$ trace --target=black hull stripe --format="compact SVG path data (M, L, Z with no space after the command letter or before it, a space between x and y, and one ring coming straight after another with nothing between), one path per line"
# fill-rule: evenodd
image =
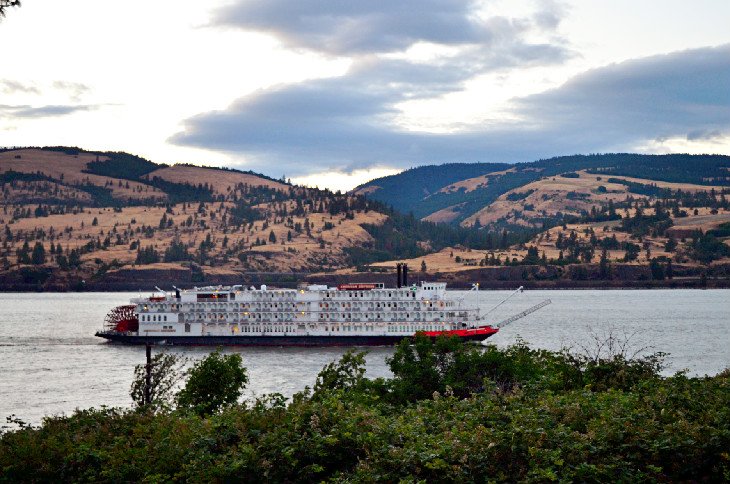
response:
M171 337L137 336L124 334L102 333L96 335L116 343L139 345L148 343L153 344L192 346L320 346L389 346L397 343L408 336L254 336L179 336ZM479 341L486 339L489 335L476 335L460 338L464 340Z

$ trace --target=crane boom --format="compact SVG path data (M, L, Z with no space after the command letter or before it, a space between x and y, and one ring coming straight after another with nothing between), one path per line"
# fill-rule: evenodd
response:
M546 299L540 303L533 306L498 323L495 327L501 328L530 314L552 303L550 299Z

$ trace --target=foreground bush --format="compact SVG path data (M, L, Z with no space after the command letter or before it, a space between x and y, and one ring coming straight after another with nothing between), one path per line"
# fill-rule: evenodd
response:
M482 350L446 340L433 343L421 338L412 345L400 345L390 361L394 379L372 381L363 377L363 355L351 354L323 369L313 391L305 390L287 403L277 394L251 403L228 407L207 417L186 409L129 411L114 409L80 411L71 416L46 419L41 427L6 433L0 439L0 480L70 481L346 481L401 480L458 481L570 480L581 481L721 481L730 479L730 371L707 378L660 377L655 359L628 360L618 357L594 362L568 355L531 350L522 344L503 350L492 347Z

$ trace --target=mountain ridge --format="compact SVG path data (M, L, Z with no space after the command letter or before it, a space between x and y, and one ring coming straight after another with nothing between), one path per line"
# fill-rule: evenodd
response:
M566 157L516 166L501 164L444 165L409 170L405 177L380 181L385 187L403 185L402 193L420 203L419 209L440 208L442 221L405 214L372 197L378 180L350 195L299 186L250 172L190 165L162 165L128 153L87 151L70 147L0 149L0 283L0 289L130 289L166 281L177 284L251 282L291 284L316 274L317 280L380 279L400 260L411 263L414 277L446 279L468 285L467 277L479 277L494 287L531 282L541 287L593 283L602 285L661 283L660 274L675 273L697 285L701 275L724 278L730 267L730 188L707 184L727 181L727 157L699 157L702 167L680 166L686 157L648 167L629 163L636 155L622 155L625 161L607 166L605 157ZM639 177L648 175L676 181L657 181Z
M298 186L250 172L189 165L162 165L128 153L87 151L72 147L0 149L0 189L3 195L0 217L0 275L6 280L47 283L55 278L97 281L121 279L119 274L152 274L156 269L173 274L171 267L155 265L174 263L182 266L190 282L211 276L232 277L236 274L257 272L294 273L326 271L404 257L414 257L458 243L478 244L476 231L427 223L396 213L381 203L361 196ZM504 244L518 241L511 235Z
M562 156L515 164L493 164L465 163L458 174L469 171L473 176L460 178L454 171L455 164L443 165L430 165L411 169L402 173L372 180L353 189L351 193L366 193L368 197L390 204L397 210L405 213L412 212L416 217L426 219L442 210L456 210L459 214L447 221L460 224L479 211L484 209L508 192L541 179L582 170L600 172L605 175L632 176L646 180L726 186L730 185L730 157L722 155L691 155L685 154L651 155L624 153L602 154ZM484 185L470 190L460 190L444 191L448 186L479 177L484 178ZM422 182L427 177L430 184L425 187ZM497 174L500 168L505 172Z

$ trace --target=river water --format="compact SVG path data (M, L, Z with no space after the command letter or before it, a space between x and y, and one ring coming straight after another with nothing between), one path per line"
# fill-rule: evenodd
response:
M113 306L124 304L138 293L4 293L0 297L0 427L6 416L13 414L25 421L37 424L46 415L69 413L77 408L132 405L128 393L135 365L144 362L144 347L113 345L95 337L94 332L101 328L105 314ZM715 374L730 366L730 290L561 290L557 291L527 291L514 297L490 314L496 323L549 297L553 304L504 328L488 341L499 346L511 345L520 337L534 347L556 350L566 347L593 347L593 337L604 338L610 333L622 339L628 338L631 349L668 352L666 373L687 369L691 375ZM275 391L289 396L314 382L319 369L345 352L344 348L233 348L224 350L241 353L251 381L246 390L247 398ZM485 312L504 299L509 291L454 292L468 303L478 304ZM384 359L393 352L391 348L368 348L367 374L371 378L390 374ZM196 359L205 355L212 348L165 348Z

